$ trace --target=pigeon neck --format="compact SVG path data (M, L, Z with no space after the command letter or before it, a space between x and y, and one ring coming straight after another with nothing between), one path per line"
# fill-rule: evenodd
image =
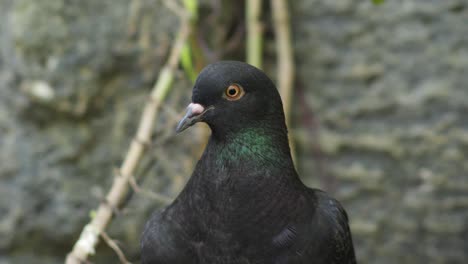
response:
M183 199L187 199L194 210L211 211L224 216L223 225L235 224L238 215L256 218L258 213L274 205L279 210L273 210L268 212L269 217L274 218L284 213L284 206L290 201L296 199L297 190L303 188L303 184L299 180L291 158L286 131L271 131L263 127L243 129L221 140L216 137L212 136L185 190L193 190L184 192ZM270 223L276 225L285 223Z
M286 128L273 129L272 127L257 126L255 127L248 127L225 135L224 137L220 138L213 134L210 140L210 147L217 150L216 161L218 165L223 166L227 164L251 162L265 164L272 163L278 166L289 167L293 167L287 135Z

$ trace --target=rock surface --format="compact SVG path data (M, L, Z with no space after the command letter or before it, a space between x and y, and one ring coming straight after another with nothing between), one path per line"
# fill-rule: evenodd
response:
M468 153L468 74L468 5L465 0L430 1L424 0L394 0L375 7L370 1L302 1L292 1L292 21L298 74L293 133L299 146L299 170L306 182L332 192L343 202L349 213L359 261L363 263L462 263L468 256L468 164L465 160ZM61 263L97 204L102 200L112 181L114 167L119 165L136 129L142 106L162 64L177 26L177 18L157 1L53 1L0 0L0 263ZM171 196L176 195L189 175L202 142L201 131L192 130L177 137L171 137L176 114L189 101L190 84L181 74L158 120L155 130L155 147L150 150L137 174L144 187ZM147 197L135 194L129 198L126 210L112 222L108 235L121 241L128 256L136 255L142 225L157 203ZM103 244L93 259L93 263L114 263L118 261L114 253ZM274 45L267 43L267 71L274 77Z
M387 1L376 7L368 1L294 1L294 32L300 84L306 94L305 101L314 111L319 123L319 139L315 139L297 124L302 146L318 144L327 161L324 178L311 178L312 183L318 183L335 193L348 209L358 257L361 263L462 263L467 259L468 245L468 186L467 145L468 73L468 4L464 1ZM304 147L301 159L310 160L316 152L311 148ZM318 163L308 164L304 163L301 170L313 172Z

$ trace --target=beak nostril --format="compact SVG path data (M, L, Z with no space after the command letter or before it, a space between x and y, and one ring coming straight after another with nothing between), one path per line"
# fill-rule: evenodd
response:
M200 115L205 109L202 105L194 103L190 103L187 108L187 112L191 111L190 112L190 116L188 117L194 117L192 116Z

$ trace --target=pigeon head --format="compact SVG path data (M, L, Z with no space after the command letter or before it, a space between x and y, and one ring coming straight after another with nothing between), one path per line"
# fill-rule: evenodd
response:
M204 68L198 77L195 83L192 94L192 102L187 108L187 113L178 125L176 131L180 132L198 122L204 122L208 124L211 129L214 136L223 137L249 127L258 127L269 128L282 131L286 131L282 104L280 96L276 88L270 79L260 70L246 63L235 61L223 61L211 64Z

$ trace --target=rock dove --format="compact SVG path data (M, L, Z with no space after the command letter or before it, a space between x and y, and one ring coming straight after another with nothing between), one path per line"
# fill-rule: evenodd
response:
M339 202L321 190L308 188L300 180L293 164L288 143L287 129L280 96L272 81L260 70L248 64L235 61L224 61L208 65L200 74L193 88L192 101L176 130L180 132L198 122L206 122L212 131L209 141L187 184L171 205L153 214L145 226L141 239L141 258L143 264L255 264L300 264L347 264L356 263L354 250L346 212Z

